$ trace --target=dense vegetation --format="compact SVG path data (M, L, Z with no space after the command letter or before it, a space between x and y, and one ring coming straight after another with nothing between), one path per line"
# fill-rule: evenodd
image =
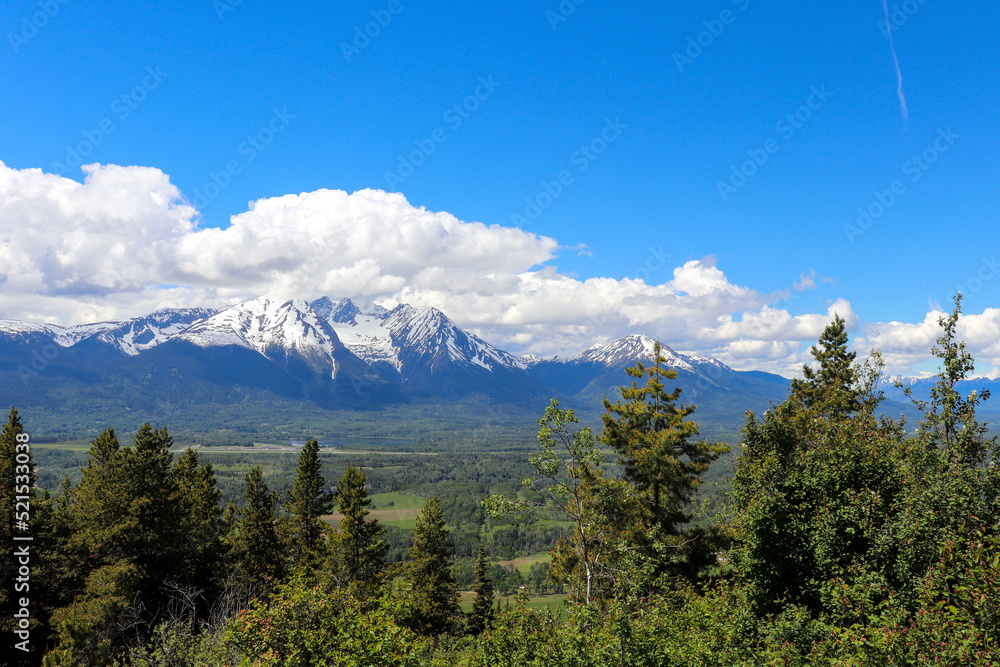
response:
M879 413L879 356L857 364L838 316L812 350L816 361L790 389L788 399L759 416L748 412L727 503L700 513L698 490L729 447L701 441L692 411L667 384L674 376L659 359L632 367L618 402L605 401L602 434L597 438L554 400L543 412L535 451L508 471L504 454L484 454L461 462L433 460L404 486L424 499L410 531L373 520L372 491L400 491L395 465L365 469L339 462L333 493L317 442L302 447L293 478L276 487L260 465L243 476L239 499L223 499L215 468L192 449L173 457L171 436L146 424L124 448L110 428L93 440L79 480L66 480L57 493L35 493L33 523L33 665L483 665L538 666L1000 664L1000 447L975 414L985 395L961 395L954 387L973 373L973 361L956 337L960 298L933 351L942 368L916 431ZM6 517L12 517L15 446L23 427L14 409L0 437L0 497ZM535 562L525 577L489 561L549 549L552 563ZM536 609L530 593L564 592L564 610ZM7 637L13 602L7 582L0 600ZM474 591L469 612L460 607L460 590ZM513 602L495 603L496 592L517 592ZM5 543L10 545L11 519L4 518Z

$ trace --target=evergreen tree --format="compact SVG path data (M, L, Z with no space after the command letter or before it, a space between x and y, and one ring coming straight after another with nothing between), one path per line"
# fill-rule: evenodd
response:
M325 481L321 473L321 466L318 454L318 440L312 439L305 444L299 458L297 473L293 488L289 494L287 507L290 517L290 536L293 559L296 563L308 562L316 557L321 549L325 525L321 518L324 514L329 514L333 505L333 495L325 491Z
M53 624L60 637L55 654L66 663L107 664L122 650L128 632L131 640L145 635L167 612L169 597L164 585L168 581L181 586L189 582L188 540L183 529L187 516L183 513L169 449L173 442L165 429L155 430L147 423L139 429L130 447L121 448L113 430L107 429L92 444L88 463L78 487L73 491L65 520L71 536L63 542L55 542L68 562L77 561L78 567L58 566L52 572L61 578L73 603L53 613ZM130 607L133 619L127 624L121 622L123 612Z
M417 519L413 531L412 562L410 571L412 611L409 626L422 635L434 635L454 631L461 615L458 593L451 560L451 544L443 515L442 505L435 495L426 504Z
M811 413L833 418L851 415L861 409L861 395L858 389L859 371L855 363L856 353L847 351L848 338L845 328L845 320L838 314L822 333L817 346L811 347L811 353L820 367L816 371L808 365L803 366L803 379L794 379L791 386L791 395L798 398Z
M695 410L694 406L677 404L681 391L679 387L670 392L665 389L665 381L677 379L677 372L667 367L658 341L653 348L653 364L648 367L640 361L625 370L630 377L647 379L641 388L635 380L631 386L621 388L622 398L613 404L605 397L602 442L615 449L624 468L625 478L635 489L641 504L629 538L646 549L648 557L657 559L665 547L671 550L669 560L677 564L687 561L683 566L692 575L709 555L705 540L690 540L682 534L691 516L688 506L701 481L701 475L718 456L728 450L728 446L693 441L698 432L697 424L687 419Z
M185 554L188 547L185 525L186 517L180 500L179 487L173 468L173 459L170 449L174 443L166 428L155 429L147 422L136 433L131 447L124 448L121 452L122 475L121 484L125 488L126 510L132 529L125 535L127 552L123 555L137 565L144 578L145 591L157 590L163 582L174 580L183 581L187 579Z
M492 580L488 575L488 564L483 547L480 543L475 568L476 581L473 590L476 596L468 619L468 630L470 634L476 635L480 634L491 626L495 617L494 602L495 593Z
M216 592L222 572L222 509L219 505L221 494L217 488L215 476L211 463L199 466L199 457L195 450L188 448L175 464L174 473L178 487L183 516L182 527L184 531L187 550L187 579L196 590L212 593Z
M235 567L240 574L244 584L253 589L263 586L267 587L283 576L282 547L277 528L276 507L278 503L278 494L269 489L259 466L254 466L245 477L244 505L239 512L239 517L231 534L231 556Z
M333 498L343 516L333 540L332 556L334 575L341 583L350 587L360 597L367 597L374 593L381 582L385 571L385 561L390 547L384 538L386 530L377 520L367 520L371 501L368 495L365 473L359 468L349 464L334 491Z

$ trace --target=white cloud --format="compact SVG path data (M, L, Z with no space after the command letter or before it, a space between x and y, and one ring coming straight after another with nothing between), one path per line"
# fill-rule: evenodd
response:
M630 277L577 279L550 264L563 247L555 240L511 227L489 226L411 205L402 195L367 189L354 193L326 190L258 200L223 229L200 228L198 214L164 173L154 168L87 165L83 184L35 169L17 170L0 166L0 318L77 323L141 315L164 306L218 306L265 294L278 297L357 296L438 307L464 326L514 353L574 354L594 344L637 332L656 336L675 349L715 356L738 368L755 368L789 375L797 372L825 326L838 312L859 335L854 344L861 351L881 346L894 372L926 359L938 331L936 311L922 322L861 325L849 302L838 298L822 312L793 315L782 306L789 293L769 294L731 283L712 256L671 267L662 248L637 253ZM971 350L985 352L985 363L1000 369L1000 309L963 319ZM794 282L796 290L815 289L815 271Z

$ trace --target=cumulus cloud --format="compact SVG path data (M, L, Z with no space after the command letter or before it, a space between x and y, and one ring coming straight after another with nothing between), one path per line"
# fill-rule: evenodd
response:
M656 336L677 350L714 356L738 368L755 368L789 375L797 373L822 330L837 312L848 321L860 351L881 346L891 363L902 369L927 357L937 331L937 312L921 323L862 324L847 300L837 299L820 312L793 315L785 308L789 293L768 294L731 282L711 255L675 266L661 246L637 252L630 276L581 279L560 272L553 263L560 251L579 252L585 246L560 246L557 240L515 228L462 221L447 212L434 212L411 204L401 195L371 189L354 193L325 190L258 200L220 229L200 227L198 214L164 172L154 168L86 165L84 184L34 169L17 170L0 166L0 317L69 324L137 316L168 306L222 306L262 295L275 297L364 296L391 305L398 302L438 307L462 325L511 352L568 355L633 332ZM1000 310L964 319L965 331L995 369L1000 365ZM795 290L815 289L815 271L793 280Z

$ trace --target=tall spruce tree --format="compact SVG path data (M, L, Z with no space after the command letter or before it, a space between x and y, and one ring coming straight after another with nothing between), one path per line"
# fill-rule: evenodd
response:
M55 653L63 663L109 664L122 649L128 632L132 640L143 637L168 611L169 596L164 582L186 585L189 581L188 541L183 529L187 517L183 511L169 448L173 442L165 429L154 429L147 423L137 431L131 447L121 448L113 430L107 429L92 444L88 463L78 487L72 492L67 521L72 534L62 547L68 558L80 558L80 568L57 568L65 586L76 589L72 604L53 613L53 624L60 637ZM134 617L130 623L122 623L122 614L130 608Z
M495 615L494 603L495 591L487 570L488 564L482 544L480 544L475 565L475 572L476 580L473 589L476 596L469 617L467 627L470 634L476 635L480 634L492 625Z
M332 496L343 517L333 538L331 559L335 578L348 587L359 597L367 597L373 594L381 583L385 573L385 562L389 547L384 537L386 530L377 520L368 520L370 501L364 471L349 463Z
M447 632L453 632L461 615L459 604L459 595L452 566L452 546L443 515L443 510L438 497L434 496L425 505L415 524L411 552L412 563L410 570L412 614L408 624L416 631L425 635L436 635Z
M123 479L127 502L126 512L133 526L127 536L127 557L139 567L148 590L156 589L165 581L187 579L185 554L188 547L184 525L186 518L180 499L179 488L173 469L173 457L170 450L174 443L166 428L155 429L147 422L137 431L131 447L124 448L121 452Z
M174 465L174 473L178 486L183 516L182 526L187 547L187 561L188 579L195 588L204 591L211 591L218 586L222 571L222 509L219 504L222 493L217 489L214 471L210 461L200 466L198 453L189 447Z
M238 513L238 518L231 533L231 559L244 584L254 590L267 589L284 575L281 540L277 528L276 510L278 502L278 494L269 489L259 466L254 466L245 477L244 499L245 503Z
M811 353L819 366L818 370L804 364L802 379L794 379L791 386L791 395L801 400L804 406L811 414L834 418L852 415L861 409L861 392L858 387L859 369L855 363L856 353L847 351L848 338L844 319L837 313L834 320L826 327L817 344L811 348Z
M289 493L287 507L289 518L290 546L294 562L301 564L314 561L319 557L323 547L324 523L320 517L331 512L334 500L333 495L325 490L325 481L321 473L321 466L318 454L318 441L313 439L306 442L299 457L297 473L293 488Z
M655 342L651 366L639 362L625 370L628 375L636 379L645 378L645 384L640 387L636 380L628 387L621 387L622 398L613 404L605 397L602 442L615 449L624 468L624 477L636 490L641 506L630 538L647 551L647 557L654 558L665 546L670 548L669 560L676 564L684 563L684 569L695 572L705 563L695 563L708 557L705 540L697 540L698 551L694 550L695 541L687 539L682 533L692 514L689 505L700 483L702 474L717 457L728 450L728 446L697 441L698 425L687 419L696 409L690 405L678 405L681 388L667 392L665 381L677 379L677 372L667 367L660 343Z

